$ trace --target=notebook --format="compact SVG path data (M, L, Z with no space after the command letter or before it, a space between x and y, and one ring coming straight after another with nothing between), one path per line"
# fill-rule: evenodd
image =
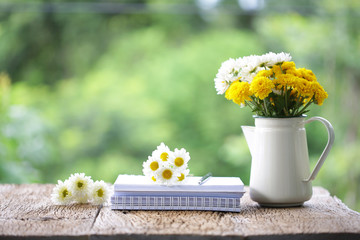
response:
M201 177L188 177L187 182L181 185L167 186L159 185L152 182L144 176L130 175L119 175L114 184L114 193L111 199L111 208L115 210L193 210L216 211L223 211L240 212L240 200L244 193L244 186L240 178L232 177L212 177L200 186L198 183Z

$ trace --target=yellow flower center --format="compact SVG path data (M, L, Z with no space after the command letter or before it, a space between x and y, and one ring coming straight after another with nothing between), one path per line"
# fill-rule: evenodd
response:
M98 197L103 197L104 193L103 189L99 188L101 189L97 190L97 193Z
M180 177L178 177L178 181L183 181L185 178L185 176L182 172Z
M159 166L158 162L154 161L155 162L151 162L150 167L150 168L152 171L156 171L159 167Z
M167 161L168 157L168 153L164 152L160 155L160 157L162 160L163 161Z
M151 179L155 182L156 182L156 179L153 175Z
M171 179L172 175L173 174L171 170L167 169L165 169L162 173L163 178L167 180Z
M77 186L78 188L82 188L84 185L84 183L80 181L78 183L77 181Z
M180 157L177 157L174 162L174 163L177 167L181 167L184 163L184 159Z
M62 192L62 194L63 198L64 198L69 195L69 193L67 189L64 189Z

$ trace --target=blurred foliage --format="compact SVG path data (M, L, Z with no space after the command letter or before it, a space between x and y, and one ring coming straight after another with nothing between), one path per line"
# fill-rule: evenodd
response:
M192 175L200 175L210 172L218 176L239 176L248 185L249 180L251 157L239 125L254 125L250 109L241 109L221 96L216 95L213 80L221 63L231 57L282 51L290 52L297 66L311 68L330 95L322 107L312 106L309 116L324 116L334 125L336 136L335 145L314 184L324 186L354 209L360 210L359 122L360 72L357 61L360 52L359 5L358 0L336 1L332 0L310 1L256 1L257 5L249 5L249 1L242 0L239 8L237 1L225 0L206 5L206 1L148 1L132 4L128 1L120 1L93 10L91 2L79 1L74 5L69 1L55 1L53 6L46 1L25 5L21 0L6 4L1 2L0 23L0 71L4 72L0 77L0 182L24 183L29 182L54 182L58 179L66 179L73 172L84 172L94 178L113 182L118 174L141 174L142 163L163 140L171 149L184 147L189 151L192 159L189 163ZM310 157L313 166L326 143L326 130L320 125L314 123L307 126Z

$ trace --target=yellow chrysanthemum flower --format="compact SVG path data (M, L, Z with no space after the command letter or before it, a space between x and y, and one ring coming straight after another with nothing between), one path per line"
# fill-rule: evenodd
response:
M282 70L287 73L287 71L290 71L295 70L295 63L291 61L292 62L283 62L281 66Z
M262 70L256 75L258 76L271 77L273 75L273 71L271 70Z
M235 103L240 105L245 103L245 99L247 101L251 101L250 97L252 94L250 90L250 84L247 82L242 82L236 81L231 84L229 88L226 92L225 95L226 99L231 100Z
M271 69L271 70L275 75L276 76L283 74L283 73L279 65L274 65Z
M297 77L292 74L291 74L285 73L287 74L281 74L273 81L274 83L277 87L277 89L281 89L283 87L295 87L295 84L297 80Z
M286 72L286 74L290 74L294 76L295 77L302 77L301 73L298 72L297 69L288 69Z
M297 71L300 76L308 81L312 82L316 82L317 80L316 76L315 75L311 70L304 68L301 68L297 69Z
M300 95L304 96L302 97L307 97L311 98L314 94L314 85L310 82L302 78L298 78L295 84L296 84L296 89Z
M257 97L263 100L265 98L271 93L273 88L275 88L274 82L268 78L261 76L260 77L256 76L253 80L250 86L250 91L254 93L255 97Z
M315 91L315 103L321 106L326 98L328 97L328 94L327 93L321 85L317 82L315 83L313 83Z

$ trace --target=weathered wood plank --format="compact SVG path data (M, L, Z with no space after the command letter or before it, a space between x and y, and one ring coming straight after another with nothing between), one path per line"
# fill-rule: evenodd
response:
M51 184L43 185L37 184L19 185L10 184L6 185L0 185L0 237L4 238L26 236L67 236L67 239L72 239L75 237L87 236L91 229L92 224L98 210L98 206L83 205L57 206L51 203L50 198L51 190L55 186Z
M156 239L170 239L174 237L178 239L186 239L190 237L198 238L216 236L228 236L230 240L232 237L251 239L260 239L271 236L286 236L291 237L307 235L325 239L332 236L343 237L347 239L354 237L360 239L360 214L347 208L342 202L335 197L331 197L325 189L316 187L314 190L314 195L312 199L305 203L303 207L293 208L262 208L256 203L250 200L249 195L246 193L242 199L242 211L239 213L231 213L196 211L114 211L107 207L102 208L92 230L92 234L97 234L97 239L114 239L119 236L126 237L132 237L135 239L142 239L143 235Z
M249 198L247 193L242 199L242 211L238 213L208 212L198 211L113 211L108 207L103 207L98 215L98 207L90 205L55 206L50 201L50 194L54 185L40 185L36 184L22 185L7 184L9 185L0 185L0 239L42 239L51 237L51 239L183 239L218 239L220 236L225 239L285 239L289 238L298 239L305 237L312 239L360 239L360 214L347 208L337 197L331 197L325 189L316 187L313 198L302 207L281 209L277 208L261 208Z

